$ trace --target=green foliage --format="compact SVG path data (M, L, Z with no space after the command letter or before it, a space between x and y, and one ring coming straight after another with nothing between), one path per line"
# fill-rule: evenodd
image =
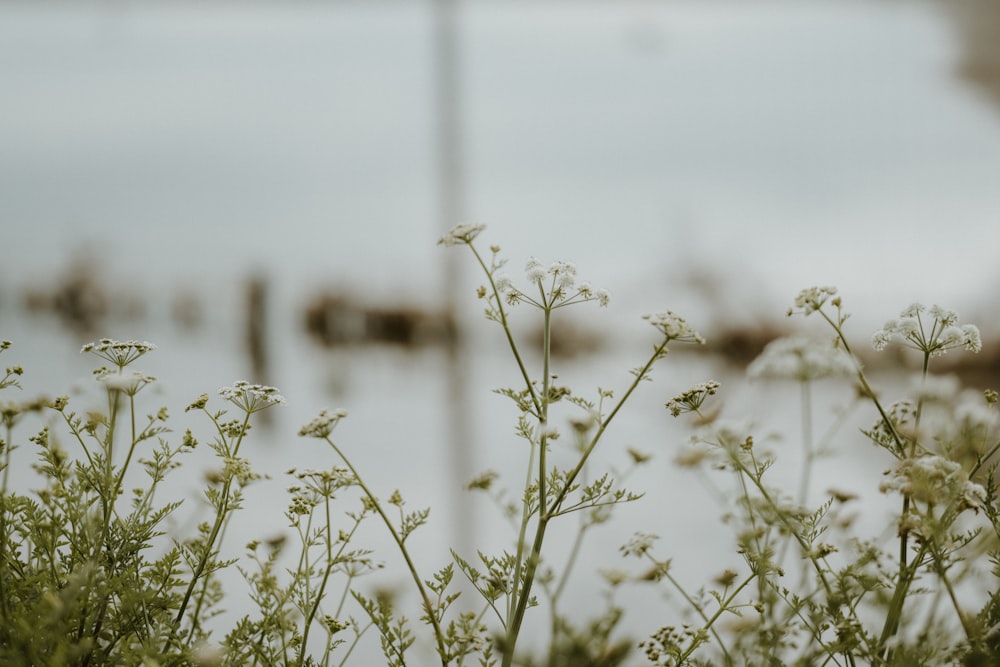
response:
M911 305L872 336L876 350L900 343L921 361L921 378L905 397L885 405L849 344L840 296L830 287L803 290L788 313L822 318L833 342L796 338L773 342L749 368L751 378L796 381L802 394L801 468L797 493L773 483L776 458L752 423L724 419L715 381L702 382L664 403L670 415L692 420L692 438L675 462L697 469L723 508L721 530L732 530L732 566L705 584L690 586L652 532L639 532L620 549L625 566L580 575L576 563L594 529L615 521L618 507L644 498L624 485L632 471L649 463L650 455L627 448L623 467L596 469L594 453L628 400L677 345L705 341L683 318L670 311L644 316L656 335L647 357L625 375L623 389L579 393L557 382L551 352L554 311L571 306L609 303L609 293L578 280L572 263L527 261L524 289L502 270L507 265L496 245L485 258L475 244L482 226L459 225L440 244L468 248L486 280L476 291L488 319L497 324L520 380L516 387L495 390L511 400L513 431L524 453L522 480L510 486L494 471L485 471L467 484L495 501L509 538L499 551L464 554L441 547L438 569L427 576L417 568L412 536L433 518L429 508L410 510L398 489L383 501L332 434L347 411L322 411L298 433L327 443L335 466L288 472L287 535L246 544L241 555L224 538L260 476L252 465L252 415L286 402L275 388L240 382L219 391L219 400L203 394L185 408L203 419L204 433L173 433L166 406L145 413L145 389L156 380L133 368L155 345L102 339L83 348L106 364L93 373L105 408L81 412L66 398L0 402L0 665L341 665L366 660L363 647L379 649L387 666L421 665L432 655L443 665L615 666L642 661L655 665L991 665L1000 651L1000 506L997 502L996 391L973 398L929 372L933 360L948 350L980 350L979 331L944 308ZM812 385L822 378L853 377L853 411L869 410L872 426L861 430L885 460L881 492L896 497L899 509L884 534L864 535L853 524L854 496L835 489L820 503L810 503L810 472L838 432L837 423L814 443ZM202 489L208 515L186 534L179 532L182 499L163 497L168 479L196 449L207 447L217 464ZM662 608L662 621L640 641L622 628L628 611L617 596L626 588L660 587L675 603ZM511 324L526 311L543 325L538 367L531 367ZM364 577L388 565L404 573L418 609L400 592L366 584ZM375 522L392 540L396 553L383 556L357 544L360 528ZM604 606L586 620L565 599L577 587L602 594ZM10 472L30 464L41 483L26 494L11 489ZM522 647L527 617L547 644L538 655ZM14 364L0 379L5 396L18 388L23 368ZM244 590L223 589L221 574L233 569L243 576ZM222 609L248 610L219 635ZM25 421L36 421L38 430L24 438ZM653 530L672 531L669 515ZM698 548L678 539L668 549ZM553 553L553 525L563 548Z

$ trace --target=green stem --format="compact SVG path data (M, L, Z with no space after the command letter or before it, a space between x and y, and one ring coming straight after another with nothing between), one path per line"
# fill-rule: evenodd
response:
M351 462L334 442L327 435L325 439L331 446L349 469L365 495L386 526L406 562L407 567L423 602L426 613L434 631L437 648L443 667L446 663L446 644L443 631L430 598L402 538L383 509L381 504L365 483Z
M327 563L321 583L314 595L315 599L304 622L301 645L298 660L298 665L302 666L305 656L310 629L317 612L331 573L336 563L333 554L331 530L332 522L330 508L330 499L327 495L324 502L325 508L326 530L325 540Z
M724 600L720 600L719 607L711 617L706 618L702 610L697 605L695 608L705 621L704 628L710 631L719 643L722 650L727 659L727 662L731 664L732 660L721 639L714 630L714 624L721 615L729 610L729 606L739 593L752 581L757 578L757 574L751 574ZM697 649L697 645L692 644L679 659L678 664L683 664L686 659Z
M508 345L513 355L535 408L536 414L541 412L541 402L531 380L513 337L503 305L502 297L496 287L491 270L487 266L474 246L469 244L474 256L486 275L497 304L497 311L500 316L502 328L507 339Z
M588 459L609 425L641 381L646 377L653 364L666 354L666 346L670 340L666 339L654 348L654 352L644 366L635 373L635 379L611 411L606 419L602 419L597 430L581 456L577 464L565 479L560 490L551 503L546 504L544 498L540 499L541 505L532 548L527 561L524 577L525 581L521 588L513 618L508 622L505 651L502 667L510 667L513 659L514 644L518 636L530 596L531 589L540 559L542 546L548 522L557 512L577 477L581 474ZM544 451L545 443L543 439L542 450Z
M214 546L229 512L228 502L234 476L230 473L226 477L222 491L217 501L216 516L208 538L204 545L202 553L196 566L192 572L192 576L174 620L175 627L171 631L164 646L163 653L167 653L173 646L178 636L185 612L195 589L209 561L214 550ZM246 433L251 413L247 412L239 432L239 437L230 456L235 459ZM216 426L221 432L221 428L216 421Z

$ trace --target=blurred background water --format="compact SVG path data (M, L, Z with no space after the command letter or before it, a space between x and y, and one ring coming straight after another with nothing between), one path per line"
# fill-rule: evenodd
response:
M623 386L647 348L641 313L672 308L705 334L713 354L672 359L623 416L605 462L622 466L624 444L655 454L654 464L631 479L650 495L605 532L588 563L615 562L615 548L637 529L727 545L708 527L720 508L691 511L698 484L669 462L686 433L661 408L667 398L708 376L723 379L727 411L796 433L793 394L749 392L737 368L790 325L825 336L818 324L782 318L796 291L813 284L839 285L859 339L911 301L940 302L995 337L1000 239L1000 145L998 20L987 3L772 1L755 2L448 2L0 3L0 248L0 337L15 341L4 362L25 365L24 395L84 388L93 363L76 352L82 343L101 337L150 339L161 347L143 367L163 380L160 399L176 414L198 394L242 378L277 385L290 402L259 436L261 466L274 476L257 509L274 511L285 467L331 465L331 454L294 438L295 430L323 407L346 407L352 414L337 432L385 494L398 486L413 506L432 505L434 521L417 547L429 564L443 564L442 544L506 546L509 542L487 504L461 496L461 485L482 468L500 469L513 489L522 478L510 407L489 389L517 381L498 333L481 321L473 290L481 281L467 252L434 245L455 221L486 222L483 242L501 244L515 277L529 255L576 262L581 277L612 291L611 309L568 316L580 354L559 359L558 373L577 390ZM871 490L881 470L857 476L849 458L826 464L823 478ZM689 548L677 562L707 576L733 563ZM585 578L576 594L584 604L598 595ZM522 311L516 326L527 339L536 327ZM996 387L995 363L973 380ZM457 353L451 343L456 329L466 344ZM682 507L661 527L665 507Z

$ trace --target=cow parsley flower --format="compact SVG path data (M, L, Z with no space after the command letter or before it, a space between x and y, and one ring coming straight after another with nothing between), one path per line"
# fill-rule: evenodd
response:
M140 342L135 340L121 341L105 338L98 341L85 344L81 349L81 353L90 352L122 369L145 354L156 349L157 345L144 341Z
M670 412L673 417L677 417L681 414L689 412L698 412L701 406L708 397L716 394L720 386L719 382L713 380L698 384L667 402L665 406Z
M958 463L936 455L930 455L913 458L904 459L895 471L890 471L879 487L882 492L897 491L912 500L931 506L944 506L954 501L960 509L975 508L986 500L986 492L982 486L969 480L968 476Z
M450 246L454 246L466 244L471 244L474 239L487 227L482 224L458 224L450 229L445 235L438 240L438 245Z
M99 374L97 379L109 389L113 391L120 392L128 396L135 396L142 388L156 380L156 378L137 371L129 373L124 373L104 372Z
M776 339L767 344L763 352L748 366L747 373L750 378L792 379L804 382L822 378L854 375L855 369L852 359L845 351L828 341L821 341L800 337L787 337Z
M252 384L245 381L236 381L233 386L222 387L218 390L218 394L249 414L262 410L275 405L283 405L287 403L286 399L279 393L277 388L258 384Z
M670 341L689 342L704 344L704 338L688 324L684 318L670 311L643 315L643 319L645 319Z
M963 348L973 352L979 352L982 347L981 336L978 328L971 324L959 326L957 312L935 305L928 310L921 304L912 304L902 311L899 318L887 321L884 326L872 335L873 348L880 351L885 349L889 343L899 341L905 346L915 349L932 356L939 356L952 349ZM930 321L926 323L924 313L929 316Z
M324 409L314 418L300 429L298 435L304 437L327 438L339 421L348 415L347 411L342 409L335 410L331 413Z
M574 264L567 262L558 261L551 264L547 271L548 274L552 276L555 284L561 290L566 291L574 286L576 278L576 268Z
M533 283L538 283L543 280L546 274L545 268L537 257L531 256L526 264L525 271L528 282Z
M788 316L796 312L801 312L807 316L816 311L820 310L830 297L836 295L837 291L837 287L827 286L813 287L802 290L795 298L793 308L789 309Z

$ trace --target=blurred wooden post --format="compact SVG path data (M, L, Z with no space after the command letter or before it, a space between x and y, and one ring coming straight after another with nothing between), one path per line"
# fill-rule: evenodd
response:
M262 384L269 384L270 375L267 330L268 313L267 280L258 274L250 278L247 283L246 343L250 364L252 382ZM262 421L269 421L270 416L266 410L257 416Z
M448 416L448 447L450 466L450 486L456 494L451 503L454 534L453 545L463 556L469 556L477 542L472 530L475 524L464 486L472 476L475 443L468 399L468 383L464 329L457 305L460 296L469 291L463 289L462 264L467 258L464 253L442 252L440 256L443 269L441 290L445 297L445 307L455 324L455 336L447 348ZM465 213L464 189L462 169L461 117L461 94L459 76L459 53L457 20L458 0L434 0L434 49L437 157L439 176L439 211L442 234L455 225L464 221Z

